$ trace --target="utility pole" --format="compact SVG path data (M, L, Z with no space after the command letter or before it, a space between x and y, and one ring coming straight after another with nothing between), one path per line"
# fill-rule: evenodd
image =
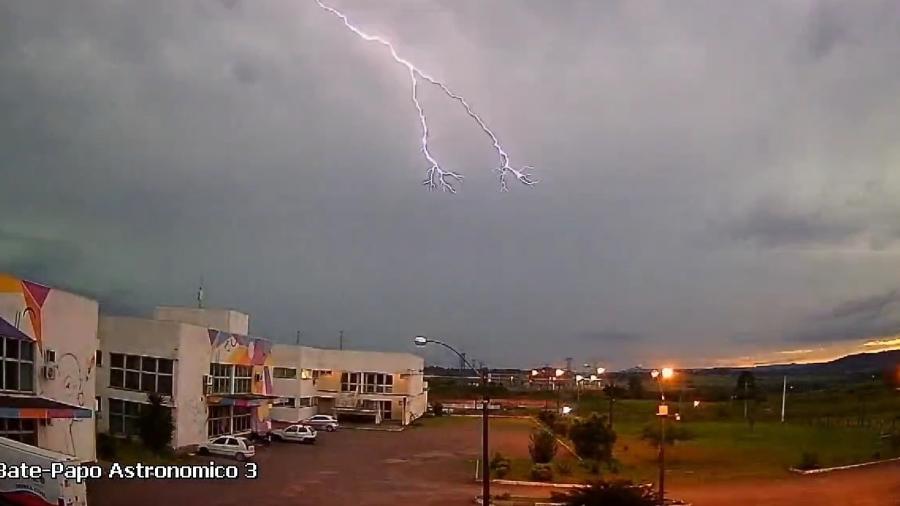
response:
M203 307L204 290L203 287L203 278L201 277L199 286L197 294L197 298L198 308L202 309Z
M298 330L296 332L296 345L300 346L301 336L301 332L302 331Z
M784 376L783 381L783 390L781 410L781 423L785 422L786 395L787 385L786 376Z
M340 330L339 335L339 350L343 350L343 341L344 331L342 330Z

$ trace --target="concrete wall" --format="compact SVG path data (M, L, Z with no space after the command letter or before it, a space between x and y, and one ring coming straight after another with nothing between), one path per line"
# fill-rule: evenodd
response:
M175 428L172 446L181 447L199 443L206 440L206 422L207 412L203 389L203 376L209 372L210 346L207 330L203 327L171 321L159 321L140 318L103 316L100 321L100 347L104 357L104 366L98 370L97 383L99 387L103 414L109 413L108 400L112 398L147 403L147 393L109 387L109 353L118 353L174 359L173 369L174 373L173 394L165 403L173 409ZM97 426L98 432L109 432L108 416L101 416Z
M0 316L12 324L16 319L16 313L23 315L19 327L24 333L37 339L35 350L35 395L93 410L96 396L95 381L96 372L95 355L97 349L98 305L95 301L60 290L31 284L32 290L26 294L22 281L8 275L0 274ZM38 443L40 447L78 457L87 461L96 460L94 419L54 419L38 427ZM57 375L53 380L45 379L41 373L46 349L56 352ZM25 313L26 307L32 307L31 311Z
M158 306L154 311L153 319L160 320L174 321L193 324L201 327L214 329L230 333L249 335L249 315L238 311L226 309Z

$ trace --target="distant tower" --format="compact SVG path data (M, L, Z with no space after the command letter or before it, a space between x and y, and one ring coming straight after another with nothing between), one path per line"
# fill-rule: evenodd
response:
M203 308L204 289L203 288L203 279L201 276L200 282L197 293L197 300L198 308Z
M565 359L566 363L566 369L567 371L571 371L572 369L572 363L573 359L572 357L568 357Z

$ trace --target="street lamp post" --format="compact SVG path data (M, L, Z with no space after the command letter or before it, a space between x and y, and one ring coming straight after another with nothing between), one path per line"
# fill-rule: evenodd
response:
M674 370L671 368L664 368L661 370L655 370L651 371L651 377L656 380L659 388L661 402L657 414L660 420L660 428L659 451L658 455L659 461L659 505L665 506L665 422L668 415L668 407L665 401L665 395L662 383L663 380L668 379L674 376Z
M482 403L482 502L483 506L491 504L490 493L490 471L488 463L489 445L489 437L488 432L489 428L488 407L489 403L488 384L488 369L484 368L480 371L473 367L468 361L465 356L449 345L441 341L421 336L415 336L414 341L415 345L423 347L430 343L437 344L448 349L457 355L467 367L471 369L480 376L480 382L483 396Z

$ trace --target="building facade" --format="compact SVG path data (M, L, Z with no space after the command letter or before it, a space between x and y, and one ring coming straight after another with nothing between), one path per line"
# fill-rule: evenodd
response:
M276 344L273 349L274 377L274 393L279 399L272 412L272 419L281 422L296 422L314 414L328 414L371 421L375 423L390 422L407 425L427 411L427 384L423 378L424 360L412 354L328 349Z
M163 396L165 406L171 409L175 428L172 445L177 448L195 445L220 434L239 434L257 430L267 422L271 388L271 343L265 339L247 336L248 316L232 310L177 308L157 308L153 319L122 317L103 317L100 321L100 354L108 365L100 368L97 378L101 413L97 427L98 431L114 435L129 436L137 434L137 422L141 409L148 404L149 394L154 392Z
M84 461L96 461L94 420L98 309L97 302L74 294L0 273L0 383L0 435L49 450L73 456Z
M248 336L249 315L232 310L161 307L156 309L152 318L102 317L99 324L100 345L97 384L99 399L98 431L119 436L137 435L139 414L148 403L150 393L162 394L166 408L171 409L175 428L172 444L175 448L191 447L221 434L242 434L267 431L273 422L294 423L320 413L359 417L379 423L387 420L406 425L426 412L427 392L422 373L424 364L422 358L409 354L317 349L303 346L273 345L269 340Z

